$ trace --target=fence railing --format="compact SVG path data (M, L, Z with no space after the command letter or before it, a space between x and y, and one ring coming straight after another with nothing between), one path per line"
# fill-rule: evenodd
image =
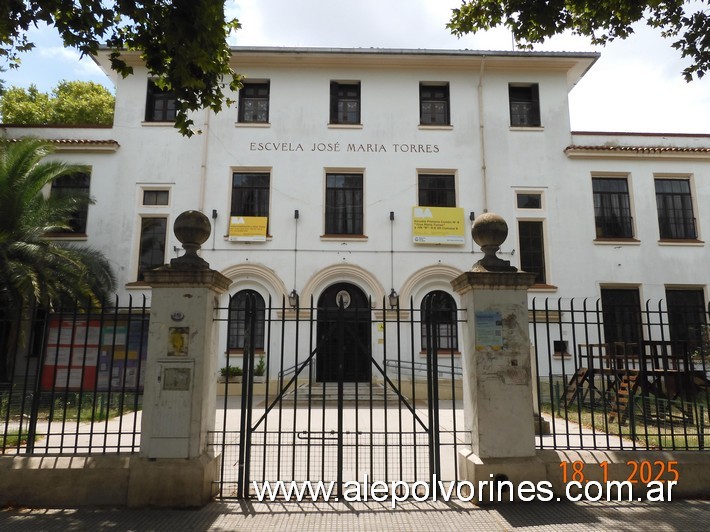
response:
M547 300L534 300L531 310L531 340L534 346L534 361L537 366L537 406L544 419L550 420L550 435L538 435L538 446L544 448L618 449L704 449L710 401L710 344L708 336L708 307L691 304L666 307L662 301L635 309L603 309L598 300Z
M643 304L639 309L603 309L600 300L533 299L529 312L533 362L536 370L536 408L550 424L550 434L538 436L537 446L543 448L620 449L706 449L710 412L710 315L703 305L656 302ZM117 301L104 307L63 308L49 314L36 311L12 314L0 308L0 364L6 377L0 384L0 453L48 453L137 452L140 444L140 425L149 313L145 300L136 303L129 297L125 305ZM386 353L382 368L397 383L426 376L426 363L421 354L422 324L416 308L405 311L372 311L372 345ZM280 375L278 370L304 363L283 361L277 367L267 351L293 352L289 346L300 337L307 344L316 327L317 309L306 320L293 313L284 319L285 305L269 311L291 323L288 338L278 337L275 322L265 352L271 378L288 380L292 375ZM450 348L438 362L439 377L459 381L461 356ZM462 308L458 310L454 328L440 329L448 335L464 326ZM458 391L453 409L463 409ZM406 352L407 356L392 356L397 352Z
M66 454L138 452L140 444L140 423L148 332L149 310L144 297L138 304L128 297L127 305L120 305L117 298L111 305L59 308L50 313L25 310L13 313L5 310L0 314L0 361L9 377L0 387L0 454Z

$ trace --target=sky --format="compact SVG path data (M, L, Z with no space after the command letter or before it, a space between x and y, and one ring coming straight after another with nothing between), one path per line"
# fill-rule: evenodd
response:
M635 34L626 40L615 41L605 47L593 47L582 37L562 35L534 48L538 51L598 51L601 57L570 93L571 127L577 131L680 133L710 133L710 76L686 84L680 73L687 63L658 31L641 24L635 27ZM456 38L445 27L452 9L460 5L460 0L360 0L356 2L339 0L226 0L227 16L239 18L242 28L230 40L231 45L258 46L499 50L510 51L513 47L510 31L502 29ZM34 83L41 91L50 91L61 79L95 81L112 88L112 84L90 58L81 58L76 50L65 48L53 28L43 27L30 32L37 49L22 56L22 67L0 74L6 85L26 87Z

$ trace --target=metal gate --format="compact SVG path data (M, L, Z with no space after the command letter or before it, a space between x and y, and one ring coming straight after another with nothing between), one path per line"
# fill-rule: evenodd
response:
M277 309L248 289L225 310L228 332L227 366L242 366L242 383L225 382L220 388L221 426L211 441L223 458L219 493L222 498L253 496L265 483L322 482L332 484L332 495L341 496L345 484L400 481L409 483L459 479L455 461L459 450L470 445L464 437L460 365L457 344L444 336L457 335L458 310L437 306L437 295L427 296L421 308L374 310L369 299L357 293L357 287L342 283L326 293L336 296L329 302L324 296L307 307L287 306L285 299Z

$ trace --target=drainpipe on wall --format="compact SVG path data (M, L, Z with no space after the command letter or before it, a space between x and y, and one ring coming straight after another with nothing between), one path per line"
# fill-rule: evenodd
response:
M204 125L202 130L203 140L202 156L201 160L200 177L200 184L198 210L204 214L205 193L206 183L206 172L208 145L209 124L210 116L210 110L205 108L205 114Z
M488 191L485 143L484 115L483 110L483 83L485 60L485 54L482 58L481 62L478 87L477 86L478 96L478 102L479 132L480 142L481 164L483 191L483 211L484 213L488 212Z

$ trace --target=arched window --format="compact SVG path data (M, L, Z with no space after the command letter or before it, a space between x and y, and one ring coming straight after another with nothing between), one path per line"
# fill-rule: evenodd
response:
M451 350L458 351L457 322L457 307L454 298L449 294L443 291L437 290L428 293L422 301L421 310L421 346L423 351L427 349L427 325L432 318L434 326L433 332L437 337L438 350Z
M244 349L246 323L246 315L247 299L252 298L256 305L255 314L256 321L255 328L254 348L258 350L264 350L265 322L265 303L263 298L258 292L248 289L239 291L231 297L229 308L229 319L228 348L231 350L239 350Z

